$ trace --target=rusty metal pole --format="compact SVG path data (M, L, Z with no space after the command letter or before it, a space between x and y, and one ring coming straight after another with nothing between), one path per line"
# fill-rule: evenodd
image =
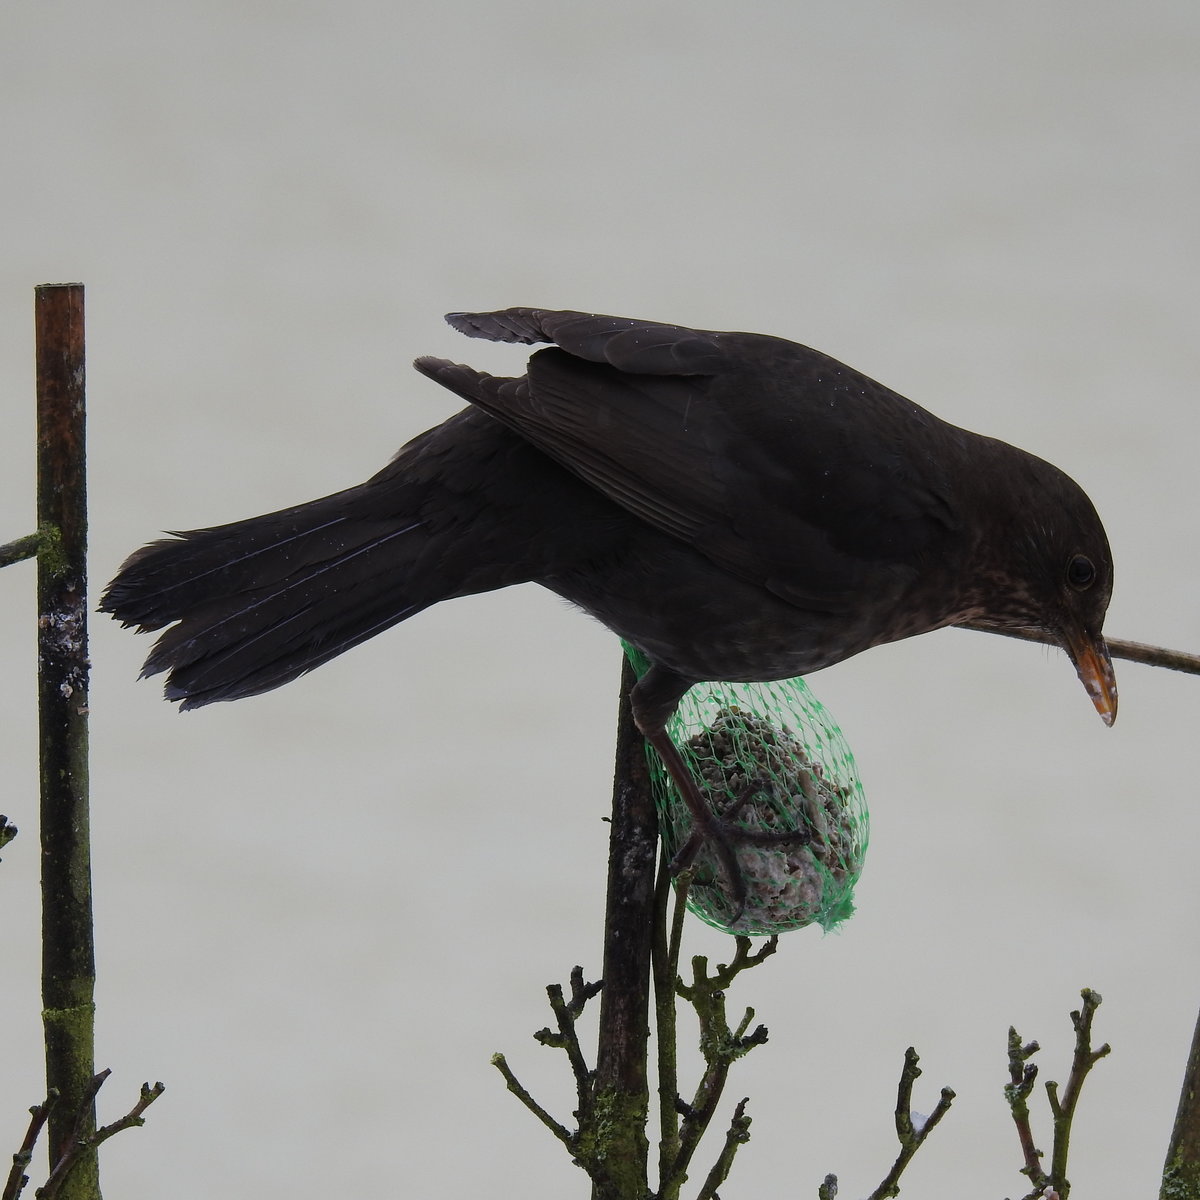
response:
M39 754L41 799L42 932L43 944L42 990L48 1088L59 1093L48 1122L51 1167L73 1141L94 1131L94 968L88 793L88 686L84 344L84 290L82 284L42 285L35 292L37 447L37 516L40 544L37 557ZM58 1194L65 1200L98 1200L100 1195L95 1151L82 1157Z

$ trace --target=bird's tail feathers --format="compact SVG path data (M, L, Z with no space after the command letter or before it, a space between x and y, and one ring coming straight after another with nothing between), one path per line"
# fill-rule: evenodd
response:
M142 676L168 672L165 694L185 708L257 694L285 684L443 597L421 598L406 589L406 579L427 541L421 520L414 515L358 516L350 493L341 493L308 504L227 525L176 534L147 546L130 556L104 594L99 608L142 632L171 626L159 639L145 663Z

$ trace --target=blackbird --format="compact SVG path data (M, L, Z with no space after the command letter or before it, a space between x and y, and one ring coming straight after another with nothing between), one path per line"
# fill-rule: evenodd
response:
M732 874L731 832L710 814L664 728L683 694L698 681L764 681L809 674L873 646L961 622L989 630L1041 630L1063 645L1105 723L1115 719L1118 693L1101 627L1113 586L1111 554L1101 522L1084 491L1055 466L1003 442L962 430L821 352L772 336L706 330L571 311L513 308L493 313L450 313L448 323L469 337L552 346L531 354L524 376L503 379L437 358L417 358L415 368L470 403L467 408L406 444L383 470L358 486L292 508L155 542L132 554L106 591L100 608L143 632L168 626L146 660L143 676L168 671L165 694L186 709L274 689L437 602L532 580L574 603L641 650L652 664L630 696L637 725L664 760L704 833L715 839Z

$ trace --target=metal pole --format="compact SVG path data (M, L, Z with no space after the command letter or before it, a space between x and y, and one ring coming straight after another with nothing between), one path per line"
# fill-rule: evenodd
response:
M42 989L48 1089L59 1094L48 1121L51 1168L73 1141L95 1129L94 1085L94 966L88 797L88 688L84 344L84 290L82 284L42 285L35 292L37 391L37 521L42 541L38 553L38 677L43 949ZM98 1200L100 1195L95 1151L82 1157L58 1194L65 1200Z

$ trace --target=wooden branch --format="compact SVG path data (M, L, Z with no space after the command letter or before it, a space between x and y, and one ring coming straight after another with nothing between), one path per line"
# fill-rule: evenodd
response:
M914 1120L911 1105L912 1087L922 1072L919 1067L919 1057L913 1047L906 1049L904 1064L897 1091L897 1105L895 1111L895 1129L901 1149L887 1176L870 1195L869 1200L889 1200L899 1195L899 1180L912 1158L935 1126L939 1123L949 1109L956 1095L953 1089L944 1087L932 1114L919 1120Z
M11 565L37 556L42 546L45 536L39 531L25 536L0 546L0 567Z
M38 1137L48 1118L49 1113L59 1099L57 1092L51 1092L43 1103L30 1108L31 1120L21 1147L13 1156L13 1163L4 1189L0 1196L0 1200L17 1200L28 1181L28 1177L24 1173L31 1163L34 1149Z
M1042 1163L1043 1153L1035 1144L1027 1101L1037 1075L1037 1068L1028 1060L1040 1049L1037 1041L1023 1044L1015 1029L1010 1027L1008 1038L1009 1082L1005 1087L1005 1096L1018 1133L1024 1164L1019 1170L1030 1180L1031 1188L1021 1200L1036 1200L1052 1194L1060 1200L1067 1200L1071 1186L1066 1174L1072 1125L1084 1081L1094 1064L1111 1052L1107 1043L1093 1050L1091 1037L1094 1014L1101 1003L1101 996L1090 988L1081 991L1082 1007L1070 1014L1075 1033L1075 1048L1068 1083L1061 1099L1057 1082L1048 1081L1045 1086L1053 1123L1053 1139L1050 1170L1046 1171Z
M1188 673L1200 674L1200 654L1192 653L1129 640L1106 638L1111 657ZM955 627L974 631L995 634L1053 646L1060 646L1058 640L1050 634L1035 630L996 629L969 622L965 622Z
M603 980L594 1098L597 1114L606 1114L609 1131L603 1178L593 1178L593 1200L625 1200L647 1193L648 1143L645 1129L649 1102L647 1055L649 1028L649 987L658 831L643 737L634 724L629 696L637 678L630 663L623 658L618 726L605 924Z
M59 1200L68 1181L78 1177L72 1172L81 1161L95 1158L95 1151L98 1146L122 1130L144 1125L143 1113L165 1090L163 1083L143 1083L138 1100L125 1115L99 1129L94 1129L95 1097L111 1072L107 1068L93 1076L84 1092L80 1106L75 1112L66 1114L71 1119L74 1136L69 1139L57 1161L52 1161L47 1182L35 1192L37 1200ZM52 1090L44 1102L31 1108L31 1121L21 1148L13 1157L13 1165L0 1200L18 1200L29 1180L23 1171L29 1166L37 1139L51 1112L58 1106L60 1095ZM92 1194L99 1200L97 1191Z

